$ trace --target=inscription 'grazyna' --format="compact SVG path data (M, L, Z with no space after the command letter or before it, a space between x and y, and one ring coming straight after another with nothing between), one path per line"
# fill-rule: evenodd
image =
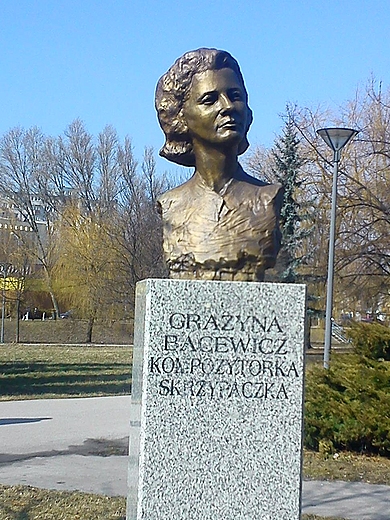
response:
M170 327L176 330L190 329L194 330L223 331L231 331L235 330L253 332L283 332L276 316L270 317L265 316L261 318L253 315L247 316L224 314L219 316L211 314L202 316L198 314L194 314L172 313L168 319Z

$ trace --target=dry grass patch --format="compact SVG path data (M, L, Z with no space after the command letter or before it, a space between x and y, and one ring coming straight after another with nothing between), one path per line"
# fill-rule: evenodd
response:
M0 520L122 520L126 520L126 500L122 497L109 497L98 495L76 492L53 491L40 489L28 486L5 486L0 484ZM303 514L301 520L344 520L338 517L327 518L315 515L309 515Z
M334 480L362 482L373 484L377 484L390 485L390 459L377 456L360 455L349 452L342 452L331 455L324 455L316 452L305 450L304 455L304 460L303 471L305 479L318 480Z
M125 520L125 499L121 497L109 497L77 492L50 491L28 486L8 486L0 485L0 520L121 520Z

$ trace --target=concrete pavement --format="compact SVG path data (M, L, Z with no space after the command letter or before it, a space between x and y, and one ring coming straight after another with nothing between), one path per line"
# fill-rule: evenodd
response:
M113 496L120 495L126 496L127 488L127 440L130 416L130 397L90 398L0 402L0 484L22 484L51 489L85 491ZM340 516L352 520L390 520L390 487L358 483L306 481L303 485L303 512L326 516Z
M109 496L127 496L127 469L128 461L127 456L111 456L107 457L78 455L57 456L51 457L39 457L14 463L10 466L0 466L0 483L9 485L20 484L33 486L48 489L54 489L62 491L81 491L90 493L103 494Z
M390 487L386 486L374 485L356 482L324 481L304 481L303 486L302 509L304 513L310 513L323 516L336 516L351 520L390 520Z
M62 450L67 450L70 445L82 444L86 439L115 439L128 436L129 432L130 408L130 396L125 396L114 397L28 400L24 401L6 401L0 402L0 451L4 454L5 449L7 454L15 453L19 455L29 454L41 451Z
M111 495L126 495L127 483L127 454L130 414L130 396L116 397L12 401L0 402L0 482L4 484L25 484L43 488L63 490L76 490Z

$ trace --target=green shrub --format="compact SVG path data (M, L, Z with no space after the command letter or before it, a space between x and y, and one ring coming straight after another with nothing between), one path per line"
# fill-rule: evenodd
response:
M329 453L335 450L346 450L370 453L377 453L390 457L390 363L384 361L380 362L359 355L337 355L332 360L330 369L326 370L320 365L312 365L307 368L306 379L305 414L305 444L307 448L317 450L326 446Z
M351 327L347 332L348 335L352 341L356 353L374 359L381 359L390 360L390 328L384 326L377 323L353 323Z

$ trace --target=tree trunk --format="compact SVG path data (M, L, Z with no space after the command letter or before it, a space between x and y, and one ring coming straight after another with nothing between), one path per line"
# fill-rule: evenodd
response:
M16 343L19 343L20 337L20 296L18 293L16 304L16 330L15 339Z
M55 320L60 317L58 316L60 315L59 308L58 304L53 292L50 290L49 292L53 306L55 314L54 318Z
M46 265L44 263L43 265L44 271L48 288L55 314L54 319L60 318L59 317L59 313L60 315L58 303L55 296L53 291L52 288L51 278Z
M311 343L311 321L312 323L311 317L307 311L306 318L305 337L305 346L306 350L310 349L312 348Z
M91 343L92 341L92 336L94 320L94 317L90 317L88 321L86 339L86 343Z

